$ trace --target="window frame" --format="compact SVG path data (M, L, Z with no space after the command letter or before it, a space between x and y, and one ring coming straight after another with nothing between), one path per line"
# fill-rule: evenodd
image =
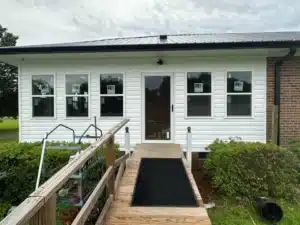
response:
M185 72L184 80L185 84L184 87L185 96L184 94L185 100L184 98L185 106L185 119L194 119L205 118L203 119L210 118L214 118L214 109L213 105L214 99L214 73L213 71L203 70L198 70L196 71L195 70L191 71ZM188 96L211 96L211 115L209 116L188 116L188 102L187 100ZM211 92L209 93L188 93L188 86L187 82L188 77L188 73L210 73L211 79Z
M225 102L224 100L225 106L224 105L225 113L225 118L228 119L247 119L254 118L254 113L253 90L253 70L244 70L232 69L230 70L226 70L225 75L225 95ZM227 110L227 96L229 95L250 95L251 105L251 115L246 116L242 115L240 116L236 115L232 116L228 115ZM227 77L229 72L250 72L251 74L251 92L231 93L228 93L227 81Z
M116 119L120 118L121 119L125 118L125 105L126 105L125 101L126 85L125 86L126 80L126 76L124 72L103 72L98 75L98 83L99 87L98 92L99 113L99 118L102 119ZM123 98L123 116L102 116L101 113L101 97L104 96L109 97L113 97L122 96ZM121 94L101 94L101 75L116 75L114 74L118 74L122 75L123 79L123 93Z
M31 115L31 119L34 120L47 120L52 119L50 120L57 119L56 110L57 106L56 105L56 98L57 94L56 85L56 73L38 73L33 74L30 74L30 101ZM44 95L33 95L32 81L34 76L53 76L53 91L54 91L53 95L47 95L47 97L53 97L53 101L54 105L53 110L53 116L33 116L33 97L41 97ZM20 102L21 104L21 101Z
M89 72L70 72L64 74L64 99L65 119L67 120L71 119L82 120L87 120L91 119L91 86L91 76ZM67 97L73 97L76 95L67 94L66 81L67 79L65 78L69 75L78 76L83 75L87 75L88 77L88 95L83 95L81 94L76 96L79 97L88 97L88 116L67 116Z

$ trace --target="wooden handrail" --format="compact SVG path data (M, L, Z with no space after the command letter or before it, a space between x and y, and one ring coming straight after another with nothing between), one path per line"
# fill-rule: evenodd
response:
M122 163L119 168L118 173L115 180L114 186L115 192L117 192L121 178L122 178L125 168L125 163Z
M0 222L0 225L22 225L28 222L37 212L42 210L46 204L48 204L50 198L52 199L56 194L56 193L67 181L75 172L82 168L83 165L91 158L95 155L96 151L100 148L106 143L110 146L110 150L112 149L113 139L114 134L118 132L130 119L125 119L119 123L111 129L103 136L99 140L95 142L85 150L77 157L61 169L42 185L35 191L29 195L30 196L26 199L15 209L6 217ZM42 212L42 214L46 212Z
M96 225L103 225L106 214L110 208L111 205L113 200L113 197L114 196L110 195L105 204L95 224Z
M114 184L116 189L123 173L124 172L125 164L125 160L129 157L129 153L125 154L125 155L114 161L114 164L108 168L103 176L97 185L88 199L85 203L80 211L72 223L72 225L84 225L97 201L102 193L106 184L108 180L112 179L113 173L114 173L114 169L120 166L117 177ZM105 215L104 212L109 207L113 198L113 195L110 195L108 202L106 207L104 207L102 214L103 219ZM111 196L112 198L111 200L110 198Z
M130 154L128 153L118 159L116 161L115 159L114 167L118 167L119 166L128 158L129 158Z
M72 223L72 225L84 225L90 214L93 208L97 202L105 187L106 183L106 182L111 176L113 172L113 168L114 167L110 166L105 173L100 181L97 185L92 193Z

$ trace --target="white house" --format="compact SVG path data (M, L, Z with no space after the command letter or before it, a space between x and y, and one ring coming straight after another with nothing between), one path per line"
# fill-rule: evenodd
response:
M141 37L108 39L74 43L0 48L0 60L19 67L19 141L40 141L46 133L59 124L67 125L75 130L76 135L81 135L88 126L97 118L97 126L105 133L115 124L124 118L130 118L128 125L131 145L150 142L161 143L177 143L186 148L187 129L191 127L192 139L192 152L204 151L206 146L217 138L222 139L238 136L247 141L258 141L265 142L267 138L267 57L281 57L288 53L291 44L295 39L288 33L265 33L241 34L167 35ZM51 134L51 140L72 141L71 132L62 128ZM125 130L118 133L117 140L123 147ZM95 131L91 128L90 135Z

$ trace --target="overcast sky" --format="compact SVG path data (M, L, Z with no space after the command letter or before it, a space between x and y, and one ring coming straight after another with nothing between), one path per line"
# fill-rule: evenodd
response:
M134 36L171 33L199 33L273 31L300 30L300 1L292 0L181 0L0 0L0 24L19 36L18 45L51 43L90 40L94 40L109 37Z

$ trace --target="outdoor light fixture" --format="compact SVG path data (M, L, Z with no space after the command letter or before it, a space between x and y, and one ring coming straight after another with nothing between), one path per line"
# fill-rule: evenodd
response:
M162 59L158 59L157 64L159 65L163 65L163 63L164 63Z

